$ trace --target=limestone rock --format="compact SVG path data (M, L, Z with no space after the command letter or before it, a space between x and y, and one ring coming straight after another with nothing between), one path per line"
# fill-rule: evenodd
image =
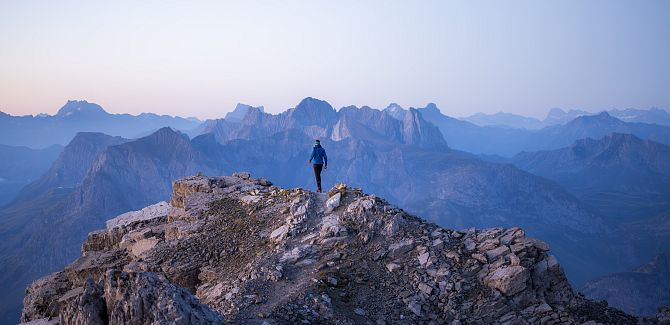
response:
M337 192L331 197L326 201L326 211L327 213L332 211L338 207L339 207L340 203L341 197L342 196L340 192Z
M509 267L504 267L496 270L490 277L487 282L487 285L492 288L498 290L502 293L509 296L513 295L522 291L526 288L526 283L529 278L529 271L522 266L511 266Z
M127 225L133 222L149 220L152 219L167 215L169 210L170 206L167 202L164 201L151 205L140 210L136 211L127 212L105 222L107 229L110 229Z

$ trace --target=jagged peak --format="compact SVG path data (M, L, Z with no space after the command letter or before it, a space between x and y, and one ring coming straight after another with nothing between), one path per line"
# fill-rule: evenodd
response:
M256 109L262 111L260 112L264 112L264 106L252 106L247 104L239 103L238 103L235 108L234 111L242 110L245 111L251 109Z
M224 119L231 122L240 122L246 119L248 115L256 113L264 113L264 106L259 106L255 107L247 104L238 103L233 111L229 112L225 115Z
M405 110L403 107L398 104L394 102L390 103L384 110L391 111L400 111Z

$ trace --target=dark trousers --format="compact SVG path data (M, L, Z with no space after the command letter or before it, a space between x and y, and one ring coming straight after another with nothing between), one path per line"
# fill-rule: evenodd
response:
M318 190L319 189L321 189L321 173L323 168L323 164L313 164L314 173L316 180Z

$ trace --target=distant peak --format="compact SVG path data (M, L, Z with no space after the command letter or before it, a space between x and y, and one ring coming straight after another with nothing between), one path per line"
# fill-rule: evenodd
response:
M559 114L562 115L567 113L563 110L564 109L554 107L556 108L551 108L548 113L550 115L555 115Z
M187 135L179 131L174 130L170 127L162 127L153 133L145 137L139 139L138 141L148 142L153 143L171 143L176 140L181 139L186 140L184 141L189 141L190 139Z
M243 111L245 112L251 109L256 109L262 111L260 112L264 112L264 106L253 106L241 103L238 103L236 106L234 111Z
M88 114L106 114L107 112L99 105L94 103L90 103L85 100L68 100L66 104L57 112L56 116L70 116L70 115L83 113Z
M155 132L152 134L157 135L166 135L171 134L169 135L176 134L180 134L180 132L174 130L170 127L168 127L166 126L159 129Z
M403 107L396 103L391 103L383 110L390 111L400 111L405 110Z
M398 120L403 120L407 112L408 111L396 103L390 103L383 111L390 115L392 117Z
M295 106L296 110L302 109L306 109L310 110L315 109L326 109L334 111L333 107L326 101L318 99L311 97L307 97L300 101L300 102L296 107Z
M264 112L264 107L262 106L255 107L247 104L238 103L235 108L232 112L228 112L224 118L225 120L233 122L239 122L243 120L249 112L255 111Z
M436 104L431 102L432 103L428 103L424 108L424 110L431 111L440 112L440 111Z

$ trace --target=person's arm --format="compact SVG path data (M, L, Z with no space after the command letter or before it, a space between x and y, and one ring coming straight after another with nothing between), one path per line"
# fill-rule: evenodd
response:
M308 162L311 163L315 156L315 148L312 148L311 154L309 159Z
M327 155L325 149L323 149L324 165L326 169L328 165L328 163Z

